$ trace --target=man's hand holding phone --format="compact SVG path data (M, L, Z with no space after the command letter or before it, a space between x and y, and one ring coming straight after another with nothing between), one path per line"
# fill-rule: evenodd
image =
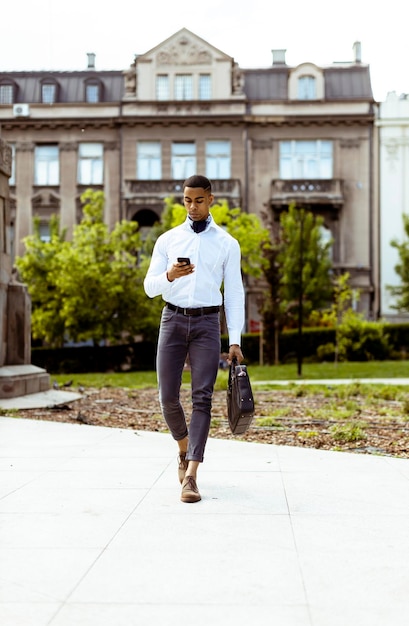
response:
M168 280L171 282L177 278L180 278L192 274L194 271L195 266L190 262L190 258L186 257L177 257L177 263L174 263L172 267L168 270L167 275Z

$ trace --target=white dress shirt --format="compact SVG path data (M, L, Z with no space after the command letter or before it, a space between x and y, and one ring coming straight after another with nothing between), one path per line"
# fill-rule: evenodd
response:
M155 243L150 266L144 281L144 288L147 295L152 298L161 294L165 301L182 308L193 308L222 305L223 301L221 286L224 282L224 307L229 337L229 345L236 344L240 345L241 334L244 324L244 292L241 273L241 253L238 241L216 224L211 216L210 221L203 232L195 233L191 227L189 218L182 224L162 234ZM179 257L189 257L195 268L193 273L170 282L166 274Z

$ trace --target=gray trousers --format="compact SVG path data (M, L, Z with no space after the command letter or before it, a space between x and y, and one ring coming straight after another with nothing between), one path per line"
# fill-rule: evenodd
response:
M202 462L210 426L212 399L215 381L217 376L220 354L220 314L216 312L208 315L188 316L172 311L165 306L162 312L157 351L157 371L159 390L159 399L163 416L175 441L189 436L187 459ZM192 401L192 413L188 429L184 410L180 400L180 389L182 381L182 375L188 355L191 371Z

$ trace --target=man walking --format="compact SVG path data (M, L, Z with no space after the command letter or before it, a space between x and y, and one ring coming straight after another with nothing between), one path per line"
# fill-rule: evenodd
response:
M240 342L244 319L244 292L241 274L241 254L238 242L214 222L209 210L214 198L209 179L200 175L194 175L187 179L183 184L184 203L187 213L185 222L161 235L155 244L149 269L144 281L144 288L149 297L162 296L166 303L162 312L157 351L157 372L161 410L172 435L179 447L178 472L182 487L181 502L198 502L201 498L197 485L197 469L203 459L210 426L213 390L218 370L220 354L220 310L223 302L229 337L229 361L236 357L239 363L243 360ZM184 411L180 401L180 391L183 370L187 355L190 363L192 392L192 412L188 429ZM224 298L220 292L223 283Z

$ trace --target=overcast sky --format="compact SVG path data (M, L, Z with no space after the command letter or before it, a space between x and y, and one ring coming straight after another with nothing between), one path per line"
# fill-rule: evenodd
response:
M115 0L112 4L94 0L35 0L15 0L3 6L0 37L0 71L13 70L81 70L87 67L87 51L96 53L96 69L127 69L136 55L146 52L182 28L187 28L235 59L244 68L271 66L273 48L285 48L287 65L294 66L307 61L322 66L353 59L353 43L360 40L362 47L362 62L370 66L372 85L375 99L380 101L385 99L388 92L409 93L409 41L407 21L402 0L390 0L382 6L367 0L344 0L332 3L325 0L284 0L274 3L268 0L208 0L201 3L190 0L148 0L131 3L127 0ZM380 12L376 6L384 7Z

